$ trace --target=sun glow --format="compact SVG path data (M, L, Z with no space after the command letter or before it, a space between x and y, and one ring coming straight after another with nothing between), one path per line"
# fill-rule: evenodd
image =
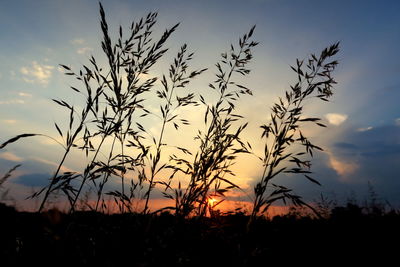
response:
M216 204L217 201L218 200L212 197L211 197L209 198L208 199L208 203L209 207L213 208Z

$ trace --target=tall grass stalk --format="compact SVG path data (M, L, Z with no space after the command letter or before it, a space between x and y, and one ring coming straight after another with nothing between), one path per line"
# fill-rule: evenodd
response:
M196 209L196 215L203 216L206 214L210 192L214 189L214 194L222 196L229 190L238 186L231 182L226 176L235 174L230 170L238 153L248 153L248 147L240 140L240 135L247 125L247 123L234 128L234 123L243 117L233 113L235 106L235 102L239 99L241 95L252 95L251 90L244 86L233 81L232 78L234 73L240 74L244 76L251 72L246 66L252 59L251 49L258 44L251 39L255 26L249 32L239 39L239 48L235 49L233 45L228 53L223 53L221 61L216 64L217 70L216 79L214 83L210 83L209 87L216 91L219 95L218 101L213 105L209 105L205 102L204 97L200 96L201 103L206 106L206 112L204 117L204 121L207 127L204 133L200 131L195 139L200 141L199 151L195 154L193 162L172 155L170 160L176 164L173 166L174 172L171 178L177 173L182 173L190 178L187 188L183 189L180 182L177 189L173 189L167 184L165 196L175 200L175 207L169 207L175 210L176 214L184 217L189 215ZM227 185L224 189L223 184Z
M251 217L251 221L259 214L265 213L273 203L278 200L290 200L295 205L304 205L313 208L305 203L300 196L294 194L292 189L271 182L282 173L303 174L305 178L316 184L321 185L318 181L311 177L311 162L308 157L312 157L314 149L321 150L323 149L313 144L302 132L305 123L314 123L322 127L327 127L320 122L320 118L303 117L303 108L307 100L316 98L326 102L333 94L332 89L335 82L331 75L338 63L336 60L329 61L339 50L339 43L337 43L323 50L318 58L313 53L306 63L306 67L303 66L304 61L296 60L296 66L291 67L297 75L298 79L297 83L290 87L292 88L285 92L285 97L281 98L273 106L269 124L264 124L260 126L263 131L261 137L264 141L264 154L260 159L263 164L263 170L260 181L256 185L254 189L255 197ZM300 145L303 149L299 152L294 152L295 145Z
M11 176L14 171L21 166L21 164L17 164L9 170L1 177L0 178L0 192L1 194L0 199L1 201L6 200L8 200L7 197L9 193L9 189L5 189L4 185L5 183Z
M197 70L189 72L188 69L188 62L192 60L193 53L187 53L187 46L185 43L181 48L169 69L169 84L165 75L164 74L161 81L162 85L162 89L157 92L157 96L165 103L160 106L162 121L161 129L157 142L154 137L153 140L155 147L155 156L151 152L149 158L150 172L149 185L145 197L145 204L143 212L148 213L148 205L151 192L155 185L154 180L155 176L162 170L168 166L168 164L159 165L163 148L166 144L162 143L167 125L172 123L177 131L180 123L186 125L190 123L185 119L178 116L175 112L178 108L190 105L197 105L197 103L194 99L194 93L188 93L183 96L178 95L176 91L184 89L192 79L204 72L206 69ZM185 149L178 147L181 151L185 151Z
M74 206L86 181L91 180L96 186L96 180L100 177L99 173L104 172L103 180L99 186L97 206L104 186L111 174L121 177L121 191L117 190L109 194L119 198L120 203L125 203L128 198L125 191L125 175L127 171L126 164L136 166L139 159L126 155L124 148L128 142L133 147L133 141L129 142L128 137L132 137L137 142L136 146L142 148L139 132L133 130L132 121L139 110L149 113L142 104L144 100L143 94L149 91L158 79L154 77L147 79L142 83L142 75L148 74L151 68L167 51L163 46L175 30L178 24L165 31L157 41L153 41L152 29L156 22L157 13L150 13L137 23L133 22L130 28L130 34L124 40L122 27L119 28L119 36L117 42L113 44L109 35L104 10L100 3L101 27L103 35L102 48L108 60L108 67L110 71L110 79L102 77L105 84L103 95L106 104L100 117L96 119L98 131L94 136L101 134L102 138L92 162L88 166L89 171L85 171L80 187L75 197L72 207ZM102 148L103 142L108 137L114 138L107 162L95 161L97 154ZM114 152L116 139L121 146L119 153ZM113 160L117 160L117 164L109 165ZM143 128L138 122L139 131ZM148 152L142 151L142 156ZM121 205L122 212L125 205Z

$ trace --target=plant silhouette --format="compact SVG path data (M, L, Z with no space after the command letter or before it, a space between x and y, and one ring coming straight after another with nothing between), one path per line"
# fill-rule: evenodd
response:
M168 70L168 75L156 76L151 71L168 50L165 45L180 24L174 25L158 37L153 34L158 14L151 12L146 16L131 24L127 31L119 25L116 42L111 39L104 9L100 2L100 24L102 32L101 46L107 62L106 66L100 66L92 55L88 64L76 71L63 64L59 65L65 70L65 74L77 80L82 86L69 88L81 98L83 105L73 105L62 99L53 99L56 104L65 109L68 116L67 130L55 123L55 128L62 141L64 153L48 185L30 197L43 197L39 209L43 211L51 195L63 194L70 203L70 212L75 212L79 201L86 201L86 206L95 211L104 211L108 209L105 196L112 197L120 212L133 212L138 202L143 204L142 213L149 213L152 192L157 185L165 197L174 200L175 205L166 207L156 212L168 209L183 217L194 215L204 217L210 209L210 200L217 196L221 198L211 206L215 207L225 200L227 191L241 188L231 180L234 174L232 167L240 154L254 154L250 143L242 138L247 125L243 116L236 113L236 108L242 95L252 95L252 90L237 81L251 72L248 66L253 59L252 51L258 43L253 40L254 26L223 54L216 64L216 79L209 84L209 88L217 93L218 97L214 103L206 101L203 95L197 96L186 89L190 82L208 69L191 70L189 65L195 55L189 52L186 44L182 45ZM269 123L261 125L264 154L256 157L264 164L260 180L254 188L254 198L250 222L257 216L265 213L274 202L280 200L289 200L295 205L304 205L312 208L290 189L275 182L284 173L302 174L313 183L320 183L310 176L311 158L315 149L323 150L311 142L302 132L303 124L312 123L325 127L318 118L303 117L303 107L309 99L317 98L326 102L333 93L333 85L337 82L331 77L338 61L330 59L339 52L339 42L322 51L318 58L313 53L307 61L298 60L293 68L299 79L272 108ZM195 139L199 145L196 152L180 146L174 147L176 152L165 152L169 145L165 139L165 131L171 126L178 131L184 131L183 126L192 123L180 115L179 108L190 106L204 108L204 131L199 130ZM89 163L80 171L62 171L62 167L72 151L81 151ZM155 134L145 128L147 116L155 116L160 119L161 131ZM2 148L22 138L43 135L30 133L16 136L2 144ZM151 94L159 98L159 113L152 108L147 99ZM120 189L104 192L108 183L115 183L116 179L120 180ZM91 205L88 191L95 187L96 197Z

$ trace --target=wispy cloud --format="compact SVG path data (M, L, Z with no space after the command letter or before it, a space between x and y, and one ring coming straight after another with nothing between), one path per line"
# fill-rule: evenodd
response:
M32 159L38 162L46 164L54 167L58 167L58 163L51 161L41 158L40 158L37 157ZM63 165L60 170L63 172L74 172L73 170Z
M343 122L347 120L348 116L345 114L333 113L329 113L325 115L325 117L328 121L330 124L335 125L337 126L342 124Z
M70 43L74 45L81 45L85 43L85 40L81 38L77 38L70 41Z
M79 47L76 51L77 53L81 55L89 53L91 51L93 51L93 48L87 46L83 46L87 43L86 42L84 39L80 38L76 38L76 39L70 41L70 43L76 46L80 46Z
M5 119L7 120L2 120L4 123L9 124L14 124L18 121L11 119Z
M23 161L23 158L19 157L16 155L10 152L2 152L4 153L0 153L0 158L3 159L10 161L20 162Z
M52 71L55 67L48 65L40 64L35 61L33 61L31 65L32 66L23 67L19 70L23 75L23 80L28 83L39 83L45 85L47 85L52 75Z
M372 130L374 128L371 126L367 127L359 128L356 130L359 132L364 132Z
M32 94L27 93L23 92L19 92L18 95L22 97L32 97Z
M77 53L80 54L86 54L93 50L92 48L88 47L84 47L77 49Z
M400 126L400 118L396 118L398 119L395 119L395 124L398 126Z
M25 101L21 99L12 99L10 100L0 101L0 105L6 105L21 104L25 104Z

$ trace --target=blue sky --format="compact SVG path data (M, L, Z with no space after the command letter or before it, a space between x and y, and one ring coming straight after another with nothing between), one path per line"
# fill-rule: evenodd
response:
M207 67L211 69L193 84L196 90L205 90L214 73L213 65L224 50L242 34L256 24L255 39L261 43L255 48L251 75L242 81L254 90L254 98L244 98L240 105L240 110L251 124L245 137L257 145L259 133L258 125L264 123L269 107L296 78L289 66L298 58L302 59L337 41L341 41L341 50L338 57L340 63L334 75L338 83L331 103L311 103L306 112L322 117L328 125L327 129L309 129L314 141L326 150L322 153L318 153L314 160L315 177L322 183L322 187L318 187L299 177L283 177L282 181L310 200L317 198L320 192L337 195L340 201L355 192L361 200L366 194L368 181L374 186L380 197L396 205L400 205L400 111L398 103L400 96L400 58L398 50L400 39L400 3L395 1L289 1L265 0L233 1L103 1L110 28L116 30L119 25L128 26L132 20L145 16L150 10L159 12L157 31L160 32L180 21L180 26L168 43L170 50L155 71L163 73L181 44L185 42L194 53L193 68ZM66 98L79 104L79 99L70 94L69 85L75 83L59 71L58 64L64 64L76 68L87 63L90 55L101 58L99 15L97 1L88 0L76 1L5 1L0 2L0 142L4 141L17 134L28 132L41 132L55 136L54 122L62 123L65 118L61 110L52 102L50 98ZM16 163L24 164L8 183L17 199L22 199L33 187L43 185L47 178L54 170L54 165L61 156L62 150L45 139L37 138L17 143L0 152L0 175ZM237 167L241 176L246 177L240 184L245 188L250 188L258 178L260 165L246 169L240 161ZM65 164L67 169L79 169L79 159L73 158ZM149 121L149 126L156 130L158 121ZM186 144L190 144L192 132L188 131ZM175 135L172 131L168 135L172 140ZM260 110L264 110L266 115L260 116Z

